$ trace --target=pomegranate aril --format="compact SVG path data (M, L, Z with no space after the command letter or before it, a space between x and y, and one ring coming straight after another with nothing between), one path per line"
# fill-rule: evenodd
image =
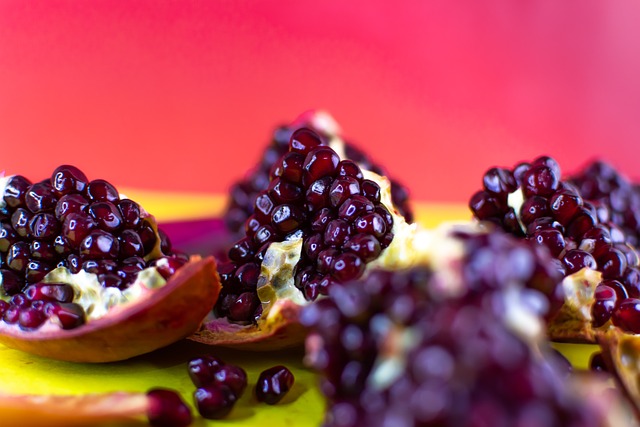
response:
M65 217L62 229L61 234L72 249L78 248L83 240L91 231L97 227L95 220L87 214L79 213L71 213Z
M112 202L93 202L87 209L88 214L94 219L98 227L108 232L112 233L121 228L123 221L122 217L117 207Z
M192 417L190 408L182 399L176 391L165 389L156 388L148 391L147 395L149 402L147 410L147 417L151 426L158 427L185 427L190 425L192 421Z
M320 210L329 205L329 195L332 182L331 177L324 177L313 182L308 188L305 195L307 204L307 211L313 211Z
M0 269L0 278L2 289L6 295L12 296L20 292L23 284L19 276L13 271L6 269Z
M144 246L140 237L138 233L133 230L128 229L123 231L118 235L119 253L119 258L122 259L133 257L141 257L145 255Z
M522 189L525 196L530 197L536 195L547 197L552 195L559 187L559 176L549 167L541 165L532 165L522 176Z
M562 261L566 267L567 274L571 274L576 272L584 268L596 269L597 264L595 260L592 255L585 251L579 250L569 250L564 256Z
M154 248L157 242L157 237L155 231L152 226L147 220L143 220L141 226L137 231L143 244L144 250L146 254L150 253Z
M550 213L547 200L546 198L538 196L534 196L525 200L520 210L520 217L525 226L529 225L530 223L539 218L544 217L548 217Z
M532 240L538 244L545 246L550 252L552 256L556 257L560 256L566 245L564 237L560 231L553 229L545 229L534 232L532 236Z
M6 257L6 266L12 270L19 273L24 273L25 270L30 259L30 248L28 243L21 241L19 241L10 246L7 252Z
M21 309L22 308L16 305L12 304L6 309L6 310L3 316L3 321L8 324L15 324L18 322Z
M18 319L18 323L21 329L28 330L33 330L38 328L46 321L47 317L42 311L32 307L23 307L19 309Z
M294 184L301 184L302 180L303 166L305 156L299 153L291 152L284 154L280 162L280 169L279 173L274 173L273 176L279 176Z
M324 177L333 177L337 171L337 166L340 160L339 156L331 148L324 146L320 146L313 149L307 154L303 167L303 177L302 181L303 185L308 186L315 181Z
M26 209L22 208L17 208L11 216L11 225L13 229L17 235L23 238L30 238L30 229L29 224L33 216L31 212Z
M101 179L91 180L87 186L85 190L86 196L92 201L105 201L115 203L119 202L119 194L116 188L112 184L105 180Z
M352 237L344 246L345 250L352 252L357 255L366 263L376 259L379 255L382 249L379 241L374 236L367 234L359 234Z
M9 222L2 221L0 224L0 252L6 253L11 245L17 242L20 238Z
M352 160L348 159L344 159L339 162L337 169L337 175L340 177L352 177L358 180L363 180L363 175L361 170L357 163Z
M123 223L124 228L129 228L133 229L137 227L141 222L141 214L139 205L135 202L129 199L122 199L117 203L118 209L121 215Z
M350 176L341 176L334 180L329 190L329 199L332 207L336 207L340 206L344 202L351 196L360 194L360 184L358 180Z
M228 255L231 260L239 264L251 261L252 258L255 253L254 243L249 238L244 238L237 242L229 251Z
M79 253L82 258L87 260L108 259L117 259L119 252L119 247L118 240L111 234L103 230L97 229L90 232L82 241L79 246Z
M555 193L549 200L549 204L550 210L554 218L564 224L568 224L575 216L578 212L578 210L583 204L582 198L578 195L572 192L566 190L562 190Z
M268 188L268 193L273 201L278 204L285 203L294 203L302 199L304 195L302 188L292 183L286 181L276 177L270 184Z
M25 296L30 300L58 301L59 302L72 302L74 295L73 289L70 285L61 283L60 284L54 283L36 283L26 287L24 291Z
M333 264L332 275L335 279L342 282L355 279L361 276L364 271L365 266L363 262L355 253L346 252L335 257L335 261Z
M602 277L605 279L617 279L622 276L627 267L627 260L625 254L614 248L610 248L608 251L600 255L597 259L598 268L602 273Z
M260 373L255 390L256 397L258 401L273 405L281 401L293 386L295 381L293 373L287 368L279 364Z
M483 175L483 186L486 191L498 195L503 195L515 191L517 187L516 181L512 173L508 169L500 168L491 168Z
M619 327L624 331L636 334L640 333L640 299L633 298L629 298L620 302L618 306L614 311L611 318L613 324Z
M44 278L54 267L53 265L45 261L35 259L31 259L27 264L25 271L25 279L27 283L35 283L43 280Z
M54 248L53 243L39 240L33 240L30 245L30 251L32 259L49 260L57 260L58 254Z
M71 213L84 213L89 205L89 203L82 195L78 194L68 194L61 197L58 201L56 205L55 211L55 215L58 220L63 220L65 216Z
M25 205L25 196L27 191L32 184L28 179L20 175L15 175L8 179L2 196L9 208L14 209Z
M217 369L216 369L213 375L213 383L226 386L231 390L234 395L238 398L242 395L247 386L247 375L245 371L238 366L229 364L224 364Z
M198 388L194 393L194 401L198 411L201 416L207 419L220 419L226 417L230 412L237 400L237 398L233 392L227 387L223 385L210 385L208 386Z
M381 197L381 190L379 185L373 181L366 179L361 182L362 194L368 199L374 203L380 203Z
M305 221L305 214L301 209L294 205L283 204L275 208L272 214L271 220L271 224L276 231L284 235L289 233L299 228L302 222Z
M596 287L594 296L595 300L591 308L591 313L593 320L593 324L595 327L599 327L605 324L610 319L616 304L617 296L614 290L608 286L600 284Z
M342 219L337 219L329 222L326 227L323 236L325 245L333 247L338 247L342 246L346 243L350 236L352 232L352 226L346 221Z
M30 236L35 239L52 240L56 237L60 229L60 224L53 214L47 213L38 213L32 217L29 223Z
M302 128L293 132L289 142L290 152L297 153L305 156L309 154L315 148L321 145L322 141L317 134L309 129Z
M361 195L355 195L346 200L339 208L338 213L339 218L341 218L347 221L352 222L358 217L366 213L370 213L374 211L375 207L373 203L365 197Z
M253 315L260 303L256 293L250 292L242 292L233 302L228 309L230 319L234 321L250 321L253 319Z
M67 330L79 327L85 324L87 320L85 311L79 304L71 303L50 302L45 305L45 313L57 324L63 329Z
M370 234L378 238L382 237L387 231L387 226L383 218L379 214L374 212L360 216L354 222L354 227L356 232L361 233L365 233Z
M217 370L224 365L221 359L210 355L204 355L190 360L188 367L188 374L193 383L197 387L203 387L212 384L214 381L214 375Z
M31 212L35 213L54 210L58 200L49 182L41 182L32 185L27 191L25 195L25 205Z
M85 188L88 182L86 175L76 167L71 165L61 165L55 169L51 177L51 184L54 191L58 197L62 196L69 193L81 193Z

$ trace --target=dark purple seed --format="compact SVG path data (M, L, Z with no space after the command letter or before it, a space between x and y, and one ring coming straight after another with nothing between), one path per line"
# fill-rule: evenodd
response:
M266 223L270 220L271 214L273 210L275 205L273 201L268 194L265 193L260 195L256 198L255 205L255 214L258 219L261 223Z
M121 199L117 204L120 213L122 218L124 228L134 229L140 224L141 220L141 213L139 205L135 202L129 199Z
M88 180L85 174L76 167L69 165L62 165L55 169L51 177L51 184L53 189L58 197L62 196L69 193L79 193L83 192L87 184Z
M45 261L31 259L27 264L25 271L25 279L27 283L35 283L43 280L46 275L52 270L53 270L54 266L49 263Z
M339 156L330 148L326 146L322 146L315 148L308 153L303 164L303 185L308 186L315 181L326 176L332 177L335 175L338 164L340 160Z
M10 223L3 221L0 225L0 252L6 253L11 245L15 243L19 240L19 236L12 227Z
M11 296L19 293L23 285L23 284L18 275L14 272L10 270L4 269L0 269L1 286L5 294Z
M537 195L545 197L551 196L559 187L559 176L555 174L551 168L544 166L536 166L532 165L522 176L522 189L525 197L528 198Z
M117 274L113 273L98 274L98 280L100 284L103 288L108 288L110 287L122 289L126 287L125 286L124 279Z
M18 323L21 329L28 330L33 330L38 328L45 322L47 318L43 311L37 309L32 307L24 307L19 310L18 319Z
M529 225L531 223L535 220L542 217L548 217L550 214L548 203L546 198L538 196L532 196L524 201L521 207L520 212L520 216L521 220L525 226Z
M113 203L117 203L120 199L119 194L117 190L113 185L106 181L102 179L97 179L90 182L85 189L86 195L90 200L94 202L99 201L105 201Z
M371 180L366 179L361 182L362 193L364 196L375 204L380 203L381 197L381 190L379 185L375 182Z
M204 355L190 360L188 367L188 373L191 380L196 387L202 387L210 385L214 382L214 374L224 364L221 359L210 355Z
M591 357L590 356L589 368L591 371L600 372L608 372L608 368L604 360L603 356L601 352L595 352L597 353L593 353Z
M0 300L0 319L2 319L3 318L6 311L10 306L9 303L3 300Z
M536 219L527 226L527 235L533 235L536 231L541 230L553 229L557 230L562 233L564 233L564 228L561 223L550 217L542 217Z
M357 234L349 239L344 246L344 250L355 253L359 257L366 263L370 262L378 257L382 249L379 241L373 236L369 234Z
M619 327L624 331L636 334L640 333L640 299L629 298L628 299L621 301L617 308L613 313L611 318L614 325Z
M585 233L591 229L597 224L597 220L594 214L587 207L583 207L578 209L578 211L575 215L570 223L566 226L566 230L568 235L576 240L581 240Z
M563 234L559 231L554 229L537 230L531 238L534 242L547 248L553 257L558 257L562 252L565 248L566 245Z
M175 255L163 257L155 261L157 270L164 278L168 280L173 274L185 264L188 260Z
M355 178L359 181L363 179L363 175L361 170L359 166L353 161L348 159L345 159L340 161L337 167L337 176L341 177L346 176Z
M72 249L64 237L58 234L55 238L52 244L53 249L58 256L65 256L70 253Z
M491 168L483 175L483 185L485 190L490 193L498 195L503 195L514 192L517 188L517 183L512 173L508 169L500 168Z
M322 208L314 214L312 220L311 225L311 229L316 232L323 232L327 225L331 220L335 219L335 216L329 208Z
M22 292L11 297L10 302L11 305L16 306L22 308L22 307L26 307L30 305L30 302Z
M283 366L279 365L263 371L260 375L257 382L255 392L257 400L268 404L273 405L281 401L284 396L290 391L294 384L294 376L290 370Z
M299 153L293 152L289 152L282 156L279 167L280 171L273 176L278 176L294 184L301 184L302 180L303 165L305 157L306 156Z
M192 422L192 416L190 407L185 403L177 392L168 389L154 388L147 392L148 401L147 416L150 425L154 427L184 427L189 426Z
M10 246L6 256L6 266L12 270L19 273L24 273L25 270L30 259L30 250L28 242L17 242Z
M235 272L234 277L240 287L241 291L255 291L258 281L260 274L260 265L253 263L247 263L237 268Z
M89 203L82 195L78 194L68 194L61 197L56 204L55 213L56 218L61 221L63 220L65 216L71 213L84 213Z
M34 213L49 211L53 211L58 201L53 190L53 189L49 183L40 182L32 185L27 191L25 197L25 204L30 211Z
M3 319L5 323L10 324L14 324L18 322L19 316L21 310L20 306L12 305L8 308L7 308L4 314Z
M256 246L260 247L266 243L273 242L278 238L278 234L276 232L270 225L265 225L258 228L253 236L253 240Z
M244 238L239 241L229 250L228 255L231 260L239 264L242 264L246 262L250 261L255 253L255 248L253 242L248 238Z
M42 212L34 215L31 219L29 223L30 235L32 238L46 240L53 240L58 234L60 230L60 224L53 214Z
M304 194L302 188L285 180L281 180L280 178L276 178L270 182L268 189L268 193L271 199L275 201L277 204L288 203L294 203L302 199Z
M342 282L355 279L361 276L364 271L365 265L359 257L355 253L347 252L337 256L333 265L333 269L331 273L334 278L339 281Z
M99 260L89 260L82 262L81 269L89 273L96 274L101 274L105 273L114 272L118 270L118 264L112 260L101 259Z
M271 224L278 233L287 234L295 230L297 230L305 219L304 213L295 205L284 204L276 207L273 212L271 219Z
M123 220L117 207L112 202L95 202L88 206L87 212L95 221L99 228L108 232L112 233L122 227Z
M329 199L332 207L337 207L344 203L349 197L360 194L360 184L358 180L350 176L343 176L335 179L332 184L329 191Z
M304 238L303 247L304 252L311 261L316 261L318 254L324 247L324 239L321 233L317 233L305 239Z
M71 272L71 273L76 274L81 270L82 266L82 261L81 259L78 255L74 254L69 254L66 259L67 267Z
M375 207L373 203L363 196L359 195L355 195L346 200L339 208L338 213L339 218L341 218L347 221L352 222L358 217L366 213L370 213L374 211Z
M258 229L262 226L262 223L254 216L256 215L252 215L246 220L245 225L245 235L248 237L253 237Z
M602 225L598 225L584 233L582 240L580 243L580 249L590 252L596 259L608 251L611 246L612 242L610 234L606 227Z
M316 133L309 129L305 128L301 128L293 132L290 139L289 144L289 148L290 152L297 153L305 156L311 152L315 148L321 145L322 143L321 139Z
M578 212L579 209L583 204L582 198L578 195L572 192L564 190L555 193L549 200L550 211L555 219L564 224L568 224Z
M2 197L11 209L15 209L19 207L25 206L25 196L28 189L32 184L31 181L20 175L14 175L7 181Z
M86 260L109 259L117 259L119 252L119 247L118 240L111 234L103 230L97 229L91 231L82 241L79 246L79 253L82 258Z
M594 326L599 327L605 324L610 319L616 304L617 298L615 291L611 287L601 284L596 287L594 297L595 300L591 308L591 312Z
M592 255L585 251L575 249L573 250L567 251L563 258L563 262L566 268L566 274L569 275L574 273L584 268L596 269L597 264L595 260Z
M335 249L329 248L321 251L318 255L316 266L318 273L330 273L333 269L334 264L337 257L340 253Z
M602 273L603 279L617 279L622 276L627 267L627 263L626 256L621 252L614 248L610 248L609 250L597 258L597 262L599 269Z
M377 213L369 213L357 218L354 222L354 228L357 233L363 233L370 234L378 238L382 237L387 231L387 227L385 222L383 218Z
M317 180L312 183L307 190L305 196L307 203L307 210L312 211L322 210L329 205L329 194L332 182L334 181L329 177L325 177Z
M503 213L503 210L496 198L492 195L485 191L477 191L470 199L469 206L474 215L481 220L485 220L496 217L500 217Z
M229 364L226 364L221 366L215 371L213 376L214 382L227 387L232 391L238 399L243 393L247 386L247 374L243 369L237 366Z
M324 233L324 243L329 246L336 247L342 247L349 238L351 234L352 230L351 225L346 221L342 219L337 219L329 222L326 227Z
M300 263L296 267L296 271L294 279L294 284L298 289L302 289L305 284L316 274L312 266L306 266L301 268Z
M17 208L11 216L11 223L12 227L19 236L23 238L27 238L30 237L30 229L29 224L33 215L31 212L26 209L22 208Z
M225 417L228 415L235 404L237 398L231 390L225 386L216 385L198 388L194 393L194 398L195 404L199 413L203 418L210 419L220 419Z
M83 240L97 225L94 219L86 214L78 213L70 213L65 219L62 228L61 234L64 238L71 248L78 248Z
M122 259L133 257L140 257L144 256L144 246L140 237L136 231L129 229L125 229L127 230L122 231L118 237L119 247L119 258Z
M250 292L244 292L239 295L229 308L229 319L235 321L247 321L251 320L254 312L260 304L257 294Z
M73 301L74 295L74 291L71 285L59 283L37 283L29 285L25 288L24 293L28 299L33 300L54 301L68 303Z

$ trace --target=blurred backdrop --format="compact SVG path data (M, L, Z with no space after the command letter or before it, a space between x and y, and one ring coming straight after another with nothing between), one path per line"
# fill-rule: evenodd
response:
M417 200L465 203L471 193L480 186L482 171L493 165L508 165L545 153L556 157L568 173L595 157L604 157L632 177L640 177L637 166L640 149L640 3L631 1L477 0L455 1L254 1L242 0L116 1L94 0L90 2L5 0L0 3L0 171L23 174L35 180L47 177L56 165L69 162L82 168L90 178L105 177L119 186L220 194L257 159L276 125L290 121L309 108L322 108L331 112L348 136L409 186Z

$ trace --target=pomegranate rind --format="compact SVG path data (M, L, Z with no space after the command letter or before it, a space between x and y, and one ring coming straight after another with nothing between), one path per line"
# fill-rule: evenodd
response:
M271 308L268 318L260 320L257 324L243 325L233 323L224 318L215 318L207 319L199 330L188 339L209 345L255 351L271 351L301 346L303 345L307 332L305 328L299 323L299 314L303 307L289 300L283 299L275 302Z
M98 363L125 360L164 347L188 336L195 332L216 301L220 290L220 284L216 269L216 263L213 257L202 258L193 256L190 261L175 273L164 286L154 289L147 289L137 300L115 307L103 317L71 330L26 331L0 324L0 343L12 348L48 358L66 361Z
M604 360L609 370L622 390L625 392L632 405L638 419L640 419L640 335L626 334L617 328L612 328L608 330L597 334L596 339L601 348Z
M135 393L115 392L117 393L78 395L12 395L0 394L0 412L2 416L2 427L47 426L128 425L143 425L149 404L149 398L143 393Z

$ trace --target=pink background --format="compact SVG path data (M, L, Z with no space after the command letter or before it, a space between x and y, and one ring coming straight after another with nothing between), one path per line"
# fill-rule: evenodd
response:
M92 178L107 178L119 186L203 192L220 194L256 160L275 126L310 108L326 108L341 124L346 134L411 187L415 199L464 202L480 184L481 172L493 165L507 165L545 153L555 156L569 173L594 157L604 157L630 175L640 177L637 168L640 152L640 3L631 1L474 1L258 1L41 1L3 0L0 6L0 168L38 180L47 176L60 163L78 164Z

